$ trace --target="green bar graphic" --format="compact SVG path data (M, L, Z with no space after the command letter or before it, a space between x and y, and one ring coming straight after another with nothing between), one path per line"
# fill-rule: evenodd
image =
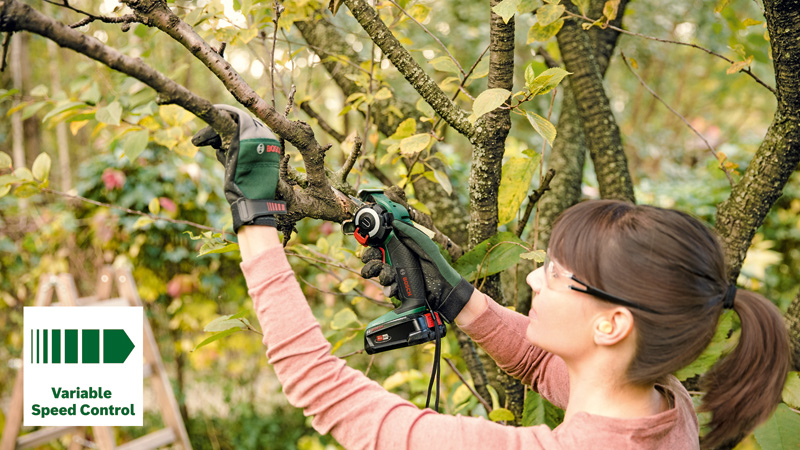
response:
M48 334L46 329L42 329L43 339L43 345L42 349L43 357L43 363L48 363Z
M34 363L33 355L34 349L34 342L35 344L34 337L34 331L35 330L31 329L31 341L30 345L31 351L31 363Z
M78 335L76 329L65 329L65 363L77 363L78 343Z
M39 363L40 361L40 331L38 328L36 331L36 342L37 358L36 362Z
M100 329L84 329L82 332L82 363L99 363L99 341L100 343L99 334Z
M52 329L52 357L51 359L52 363L56 364L61 362L61 330L57 329Z

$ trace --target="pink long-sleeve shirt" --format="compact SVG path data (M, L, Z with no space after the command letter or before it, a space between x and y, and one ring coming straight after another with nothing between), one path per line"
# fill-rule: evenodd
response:
M438 414L429 409L421 410L409 401L389 392L330 353L331 347L310 309L281 247L274 247L241 264L264 336L268 357L290 403L313 417L312 426L323 435L329 433L347 449L415 449L434 448L438 450L497 449L511 450L520 449L698 449L698 423L688 393L673 376L661 387L672 399L672 408L653 416L631 419L612 418L580 412L553 430L544 425L529 427L504 426L481 418ZM489 300L489 306L485 312L462 329L493 357L504 370L528 384L556 405L565 408L568 402L569 382L567 370L563 360L530 344L525 337L528 319Z

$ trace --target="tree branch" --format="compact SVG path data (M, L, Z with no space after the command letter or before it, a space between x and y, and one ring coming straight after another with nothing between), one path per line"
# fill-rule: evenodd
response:
M474 131L474 127L466 118L470 115L453 103L439 87L418 64L392 33L381 19L378 13L364 0L343 0L356 19L374 42L378 45L387 57L411 85L448 124L465 136L470 137Z

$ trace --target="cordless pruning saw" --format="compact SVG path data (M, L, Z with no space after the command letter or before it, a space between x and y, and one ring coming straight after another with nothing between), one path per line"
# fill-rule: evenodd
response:
M394 232L392 225L393 220L399 220L410 225L414 226L406 209L385 196L382 190L366 189L359 192L358 199L351 197L359 206L352 221L343 222L343 233L352 234L361 245L379 249L383 256L383 261L394 269L396 281L398 285L397 296L401 303L396 309L379 317L368 324L365 331L364 344L367 353L372 354L423 343L436 339L435 319L438 324L440 337L446 335L446 327L437 313L431 311L426 300L425 287L422 269L416 255L403 244Z

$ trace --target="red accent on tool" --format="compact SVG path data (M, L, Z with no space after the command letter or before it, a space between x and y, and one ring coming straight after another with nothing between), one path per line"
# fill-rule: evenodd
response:
M354 236L357 241L360 245L366 246L367 238L368 240L368 236L369 235L365 236L360 235L360 231L358 227L354 230Z

